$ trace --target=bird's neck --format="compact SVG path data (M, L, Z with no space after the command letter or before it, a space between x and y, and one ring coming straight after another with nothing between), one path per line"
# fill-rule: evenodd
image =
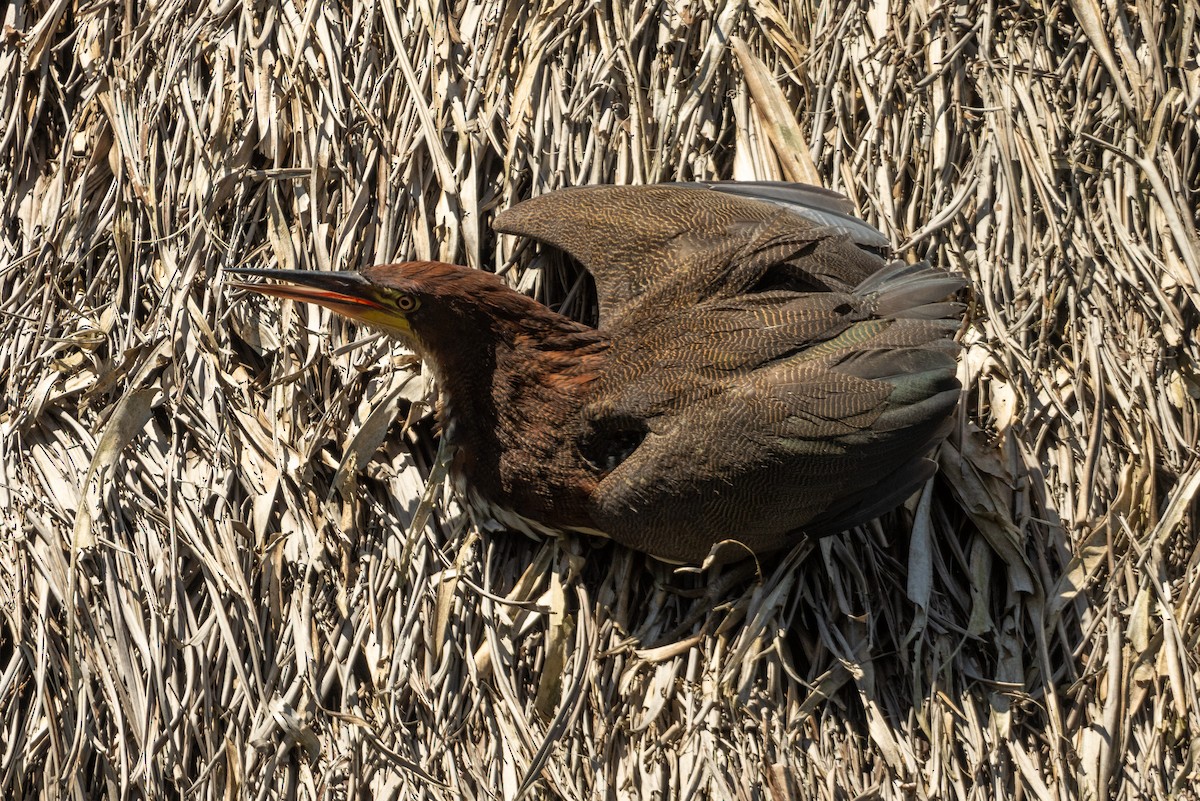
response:
M531 314L499 324L489 320L476 327L465 321L463 327L454 333L454 343L427 343L424 354L433 369L441 390L439 419L447 436L470 452L497 452L513 446L519 432L522 443L529 444L530 431L547 431L546 448L555 446L548 439L565 436L564 428L577 413L596 376L596 369L609 344L604 334L539 306Z
M566 476L582 424L580 410L587 402L609 343L603 334L541 308L540 318L503 326L503 331L463 329L457 332L458 345L428 357L440 386L438 417L445 437L455 448L452 476L470 489L470 501L539 520L554 529L586 524L583 512L590 487L586 482L546 481L546 475ZM515 526L513 520L493 512L489 516Z

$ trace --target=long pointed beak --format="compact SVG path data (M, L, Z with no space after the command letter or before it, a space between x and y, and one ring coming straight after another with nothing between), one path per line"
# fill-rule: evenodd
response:
M228 286L291 300L321 305L347 317L402 332L408 332L409 326L402 314L382 302L374 284L356 272L321 272L315 271L227 268L224 272L240 276L269 278L285 283L250 283L242 281L226 281Z

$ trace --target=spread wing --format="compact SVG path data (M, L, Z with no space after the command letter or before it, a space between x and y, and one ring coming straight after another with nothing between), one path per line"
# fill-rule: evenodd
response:
M631 325L641 309L651 308L658 312L691 307L710 298L735 296L751 289L784 287L798 291L849 290L885 264L872 249L885 250L888 241L873 227L849 215L849 203L841 196L817 187L773 182L714 182L639 186L593 186L559 190L524 202L498 215L493 226L500 232L524 236L561 249L576 259L595 277L599 299L601 326Z

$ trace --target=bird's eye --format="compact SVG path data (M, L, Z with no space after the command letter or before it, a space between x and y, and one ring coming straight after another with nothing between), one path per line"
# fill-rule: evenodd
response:
M404 313L408 313L417 309L420 304L417 298L412 295L406 294L399 294L395 299L394 303L397 310Z

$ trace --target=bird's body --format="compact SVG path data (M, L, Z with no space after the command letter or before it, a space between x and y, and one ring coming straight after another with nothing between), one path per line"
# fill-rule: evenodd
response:
M822 190L783 184L716 184L584 188L554 192L499 214L495 228L558 247L580 260L596 280L601 322L594 328L575 322L510 289L491 274L432 261L376 266L355 274L261 272L290 281L292 286L245 285L257 290L323 305L390 330L410 343L434 370L440 386L442 429L458 452L451 470L472 508L510 527L542 532L569 530L599 533L668 561L700 562L720 543L719 558L768 552L793 544L801 534L832 534L896 507L934 472L927 453L944 435L958 395L953 337L962 309L946 299L963 285L960 279L922 265L888 264L878 253L887 243L873 228L846 215L843 200Z

